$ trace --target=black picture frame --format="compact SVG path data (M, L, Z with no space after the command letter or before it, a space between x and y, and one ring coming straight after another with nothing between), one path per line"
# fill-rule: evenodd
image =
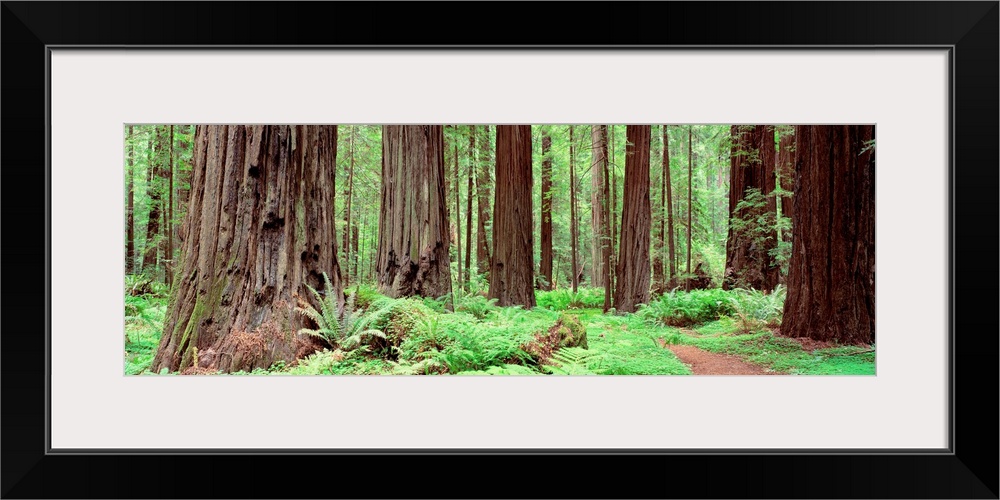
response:
M2 13L2 163L7 181L2 191L6 240L1 252L8 265L2 324L2 494L3 498L386 497L467 497L916 498L998 498L997 301L998 182L1000 2L725 2L559 3L135 2L3 2ZM50 307L48 196L48 56L53 47L322 47L343 46L580 47L647 47L948 48L951 62L952 138L950 241L951 391L951 444L946 452L925 453L815 452L700 452L661 454L616 449L614 453L458 451L335 455L283 453L50 453L47 440L48 394L47 360ZM133 408L137 414L175 409ZM85 318L81 318L80 334L90 334Z

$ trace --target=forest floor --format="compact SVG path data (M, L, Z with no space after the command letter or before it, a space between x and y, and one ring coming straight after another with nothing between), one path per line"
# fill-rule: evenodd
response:
M603 299L599 290L538 292L538 307L531 309L497 307L481 296L468 296L450 313L441 301L414 299L389 299L364 288L359 296L364 308L349 322L361 329L391 332L387 340L367 339L352 351L337 349L321 351L287 366L280 362L268 369L236 374L452 374L473 375L606 374L641 375L674 374L755 375L759 374L836 375L872 375L876 372L874 346L837 345L781 336L773 314L780 309L772 297L751 294L731 302L744 304L731 310L721 305L727 293L719 290L664 295L635 314L605 314L597 306ZM159 340L166 303L165 297L145 296L126 300L125 373L146 375ZM586 346L560 346L556 331L563 325L586 332ZM716 309L698 309L703 302ZM753 299L763 305L755 310ZM751 321L753 314L763 319Z

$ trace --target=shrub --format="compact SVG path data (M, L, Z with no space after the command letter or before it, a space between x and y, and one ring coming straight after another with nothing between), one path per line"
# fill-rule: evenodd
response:
M536 302L538 307L556 311L561 311L571 309L602 308L604 304L604 290L601 288L578 288L578 291L574 293L571 289L561 289L549 291L540 291L536 292Z
M687 292L674 290L647 304L641 305L638 313L643 319L667 326L688 326L718 319L720 316L732 314L733 310L729 295L726 291L719 289L710 289L706 290L694 290Z
M730 301L738 330L743 333L747 333L760 330L766 327L777 327L781 323L786 292L784 285L779 285L770 293L766 293L756 290L733 290L730 294Z

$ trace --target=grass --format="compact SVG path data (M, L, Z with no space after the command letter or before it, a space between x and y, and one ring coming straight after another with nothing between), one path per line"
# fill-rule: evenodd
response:
M365 309L351 325L359 331L377 330L386 336L368 338L363 343L343 341L298 361L293 367L280 362L269 369L232 375L289 374L293 375L424 374L481 375L606 374L637 375L691 374L690 369L662 344L687 344L715 353L734 355L772 371L791 374L874 375L874 353L871 347L841 346L808 352L796 340L777 336L768 329L779 323L784 296L781 289L770 295L752 291L699 290L688 293L677 291L661 296L635 314L602 314L603 292L598 289L581 289L575 294L565 290L537 293L538 307L528 311L518 307L499 307L476 292L455 300L455 313L425 299L393 299L380 295L373 288L364 286L347 290ZM126 343L125 370L127 374L147 373L158 345L167 299L158 295L129 296L126 306ZM589 348L543 345L558 321L568 319L560 315L574 316L585 328Z

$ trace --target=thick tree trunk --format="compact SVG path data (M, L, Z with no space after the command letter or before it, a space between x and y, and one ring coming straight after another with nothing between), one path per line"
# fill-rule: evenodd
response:
M129 125L127 137L128 161L128 168L127 172L128 178L127 220L127 234L126 263L125 270L127 274L133 274L135 271L135 234L134 211L134 149L133 138L134 130L132 125Z
M553 245L552 222L552 161L550 156L551 138L547 129L543 127L541 133L541 153L542 157L541 174L541 203L540 240L540 274L544 279L544 284L538 288L546 290L553 290Z
M621 229L621 244L616 274L617 278L614 300L616 310L620 312L635 312L639 304L648 303L650 295L650 261L649 254L651 215L651 209L649 193L650 183L649 171L651 127L647 125L628 125L627 130L627 146Z
M382 196L379 226L378 262L376 266L379 291L391 297L413 296L440 297L452 292L449 259L449 225L446 208L444 145L442 126L383 126L382 143Z
M570 197L570 215L571 219L570 223L571 241L571 261L572 269L571 284L573 293L578 292L580 269L578 258L578 226L576 204L577 201L576 190L577 181L575 167L575 151L574 126L570 124L569 129Z
M867 141L874 140L874 126L797 126L795 155L796 193L793 216L793 248L788 277L788 290L781 329L783 334L794 337L808 337L822 341L837 341L843 344L861 344L875 342L875 176L874 153L870 150L863 152Z
M532 309L535 305L533 270L533 237L531 131L530 125L497 125L496 174L493 234L494 250L490 275L489 298L495 298L499 306L521 305Z
M491 149L489 145L490 141L489 126L483 126L483 137L481 141L481 163L478 167L478 174L476 182L478 220L477 225L477 266L480 274L487 275L490 268L490 262L489 237L491 213L490 203L491 199L490 179L491 163L489 159Z
M668 125L663 125L663 143L664 147L663 154L664 183L666 190L666 199L667 241L669 264L668 263L669 274L668 287L673 289L676 285L676 252L675 239L674 216L674 205L672 193L672 187L670 163Z
M198 367L213 367L225 372L266 368L278 360L292 361L301 341L297 339L297 331L306 324L303 316L294 312L298 299L311 299L305 284L322 291L322 273L328 273L334 289L324 291L344 302L336 251L334 201L335 187L336 126L236 126L212 125L196 127L191 198L184 224L187 232L177 284L173 288L159 348L152 364L154 373L164 368L181 371L193 364L197 347Z
M476 153L475 126L469 124L469 144L467 174L467 199L466 222L466 232L465 273L466 281L470 281L472 246L472 230L473 188L474 183L473 174L474 168L476 164Z
M610 230L608 226L608 202L606 196L606 175L608 159L607 131L605 125L591 125L591 132L591 203L593 240L592 245L592 259L591 286L598 287L604 286L606 271L604 254L608 248L608 234Z
M773 126L735 126L731 127L732 141L729 205L730 219L724 289L747 287L769 292L778 282L779 268L773 264L769 251L775 244L774 235L769 233L767 239L755 238L752 230L736 231L732 220L754 220L762 218L765 212L774 213L776 209L773 199L768 201L761 210L737 209L738 203L745 198L749 190L756 189L766 196L774 189L774 166L775 162L774 131Z
M786 134L781 137L779 145L779 151L777 155L777 169L780 180L782 190L787 192L794 193L794 185L795 175L794 160L795 138L794 134ZM794 212L794 198L793 194L789 194L782 197L781 204L781 212L784 217L790 217ZM786 231L783 235L785 241L790 241L792 237L791 231Z

